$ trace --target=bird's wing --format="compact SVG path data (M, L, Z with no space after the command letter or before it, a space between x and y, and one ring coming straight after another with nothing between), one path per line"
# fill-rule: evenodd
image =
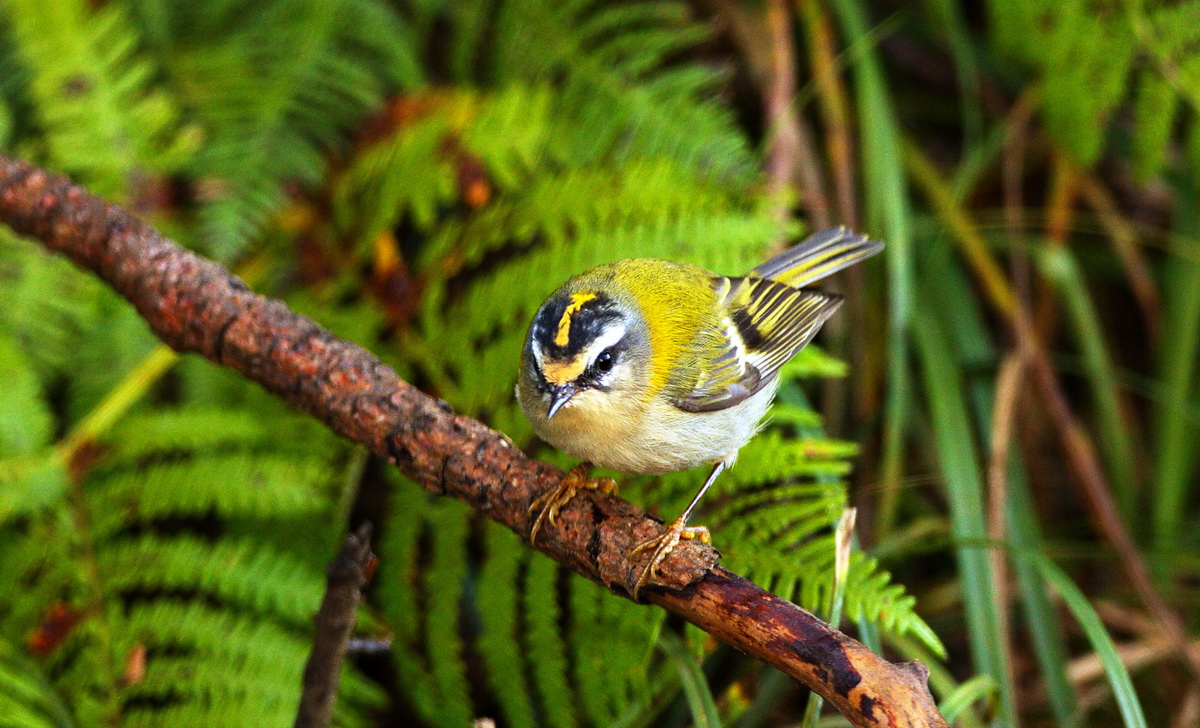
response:
M854 233L843 227L822 230L757 267L749 275L753 277L772 279L796 288L802 288L873 255L881 251L885 245L881 242L869 240L866 236Z
M698 362L699 375L688 391L674 398L673 403L684 411L701 412L719 410L738 404L770 383L782 365L811 340L823 323L840 305L842 298L838 295L798 289L776 281L757 277L731 278L714 278L717 297L725 312L722 330L715 333L719 340L704 342L698 347L705 352Z

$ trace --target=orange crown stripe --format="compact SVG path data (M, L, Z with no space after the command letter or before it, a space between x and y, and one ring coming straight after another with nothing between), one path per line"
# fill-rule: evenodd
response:
M556 336L553 342L560 347L566 347L569 341L569 331L572 318L587 302L596 298L596 295L592 293L576 293L571 296L571 301L564 311L557 328Z

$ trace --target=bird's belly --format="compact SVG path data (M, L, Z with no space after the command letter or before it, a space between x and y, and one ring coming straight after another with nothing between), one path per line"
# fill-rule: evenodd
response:
M645 411L593 410L572 412L569 405L555 419L570 415L552 431L548 429L538 433L542 438L572 456L600 466L627 473L657 474L678 471L721 460L733 464L739 449L757 433L774 396L777 383L773 383L746 400L728 409L702 413L683 412L666 402L655 400Z

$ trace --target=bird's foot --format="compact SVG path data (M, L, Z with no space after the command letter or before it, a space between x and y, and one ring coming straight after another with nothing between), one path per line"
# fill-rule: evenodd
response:
M593 478L588 476L592 468L591 463L584 462L577 465L568 472L556 487L543 494L534 500L529 509L530 514L539 512L530 530L530 545L534 544L538 533L544 522L553 527L557 526L557 516L561 508L577 495L580 490L597 490L607 495L616 495L619 488L613 479L606 477Z
M632 557L652 550L650 561L635 585L633 591L633 599L637 601L639 590L654 578L660 565L677 546L681 540L698 540L711 546L711 537L708 529L703 526L688 527L685 520L680 518L668 525L665 532L634 547L628 554Z

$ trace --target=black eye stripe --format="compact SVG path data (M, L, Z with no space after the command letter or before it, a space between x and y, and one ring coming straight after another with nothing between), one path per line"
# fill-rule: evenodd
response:
M536 314L530 330L530 337L541 344L542 350L547 357L556 360L566 360L580 355L611 325L624 319L613 300L601 293L581 304L571 316L565 346L559 344L559 325L567 308L572 305L570 293L560 291L545 302Z

